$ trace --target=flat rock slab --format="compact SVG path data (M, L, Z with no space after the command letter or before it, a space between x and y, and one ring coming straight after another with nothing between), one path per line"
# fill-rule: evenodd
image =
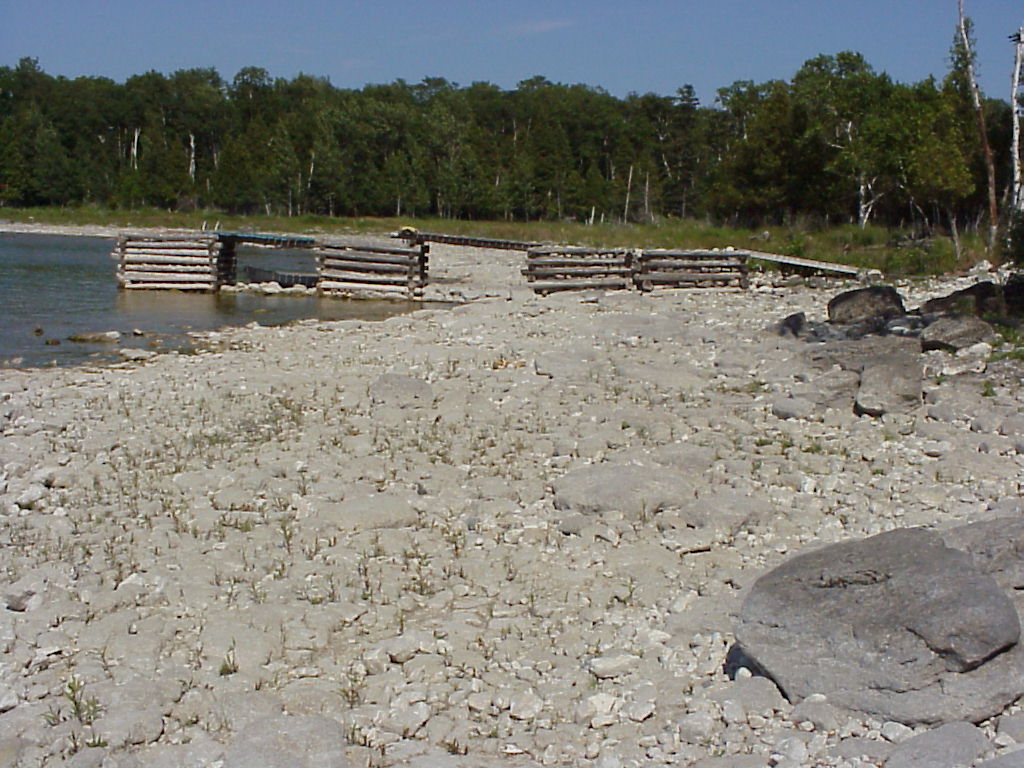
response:
M744 656L770 676L793 703L815 693L823 693L836 706L907 724L933 724L966 720L979 721L996 714L1024 692L1024 655L1019 644L1020 622L1012 602L992 577L975 567L969 554L947 547L939 535L922 529L900 529L857 541L840 543L797 556L757 579L741 608L735 636Z
M909 360L917 360L921 351L920 339L895 336L868 336L860 339L836 341L809 346L805 352L805 359L811 367L821 371L828 371L836 366L846 371L861 373L866 367L880 359L899 357Z
M416 510L405 497L395 494L381 493L352 497L336 503L325 503L320 505L319 517L342 528L360 530L401 527L412 525L420 518Z
M638 517L656 512L667 506L677 506L693 498L693 486L661 468L637 464L618 464L606 463L588 466L572 471L552 482L555 508L583 514L598 514L617 510L628 517Z
M225 753L223 768L251 768L256 765L265 768L348 768L349 764L345 752L347 744L342 724L323 716L292 716L280 715L260 719L243 728L234 738Z
M990 742L982 730L967 722L954 722L942 726L934 730L908 739L895 748L886 761L885 768L956 768L970 765L990 746Z
M426 407L432 404L434 397L432 387L424 380L399 374L389 373L380 376L370 384L368 392L372 401L377 404L382 404L400 407Z
M860 384L855 401L855 413L876 417L889 413L906 413L914 411L922 404L922 383L923 368L919 359L909 359L903 355L893 355L880 358L867 364L861 374Z

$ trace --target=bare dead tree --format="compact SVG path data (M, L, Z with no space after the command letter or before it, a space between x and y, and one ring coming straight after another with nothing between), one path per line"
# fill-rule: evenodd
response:
M973 56L964 8L964 0L958 0L959 30L964 53L968 83L977 119L988 181L989 227L988 250L992 251L995 245L999 222L994 160L988 138L980 92L974 70Z
M1011 156L1013 177L1013 186L1012 205L1018 216L1024 214L1024 166L1024 159L1021 155L1021 114L1024 109L1022 102L1021 82L1024 69L1024 26L1015 34L1009 37L1015 44L1015 58L1012 79L1011 97L1012 117L1012 133Z

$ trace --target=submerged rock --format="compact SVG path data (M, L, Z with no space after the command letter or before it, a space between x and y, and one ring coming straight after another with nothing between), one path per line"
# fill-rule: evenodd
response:
M109 331L107 332L91 332L75 334L68 337L70 341L81 343L115 343L120 340L121 336L120 332L116 331Z

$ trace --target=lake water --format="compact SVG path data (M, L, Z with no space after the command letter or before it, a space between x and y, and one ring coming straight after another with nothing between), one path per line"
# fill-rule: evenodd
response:
M187 350L193 347L188 333L248 324L279 325L306 318L329 320L356 319L379 320L418 308L416 303L332 299L309 296L263 296L251 294L205 294L170 291L119 291L115 276L116 262L109 256L115 242L104 238L0 233L0 368L72 365L119 360L118 349L126 347ZM296 272L314 272L312 252L241 248L239 252L239 273L245 265ZM124 336L114 344L73 342L69 337L78 334L119 330Z

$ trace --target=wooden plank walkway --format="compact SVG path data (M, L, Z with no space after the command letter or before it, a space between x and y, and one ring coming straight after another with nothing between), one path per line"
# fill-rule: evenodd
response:
M404 228L391 236L395 238L404 240L411 246L433 242L454 245L487 248L501 250L518 250L527 251L532 248L544 246L538 242L533 242L493 239L420 232L412 228Z
M853 276L859 276L863 270L856 267L811 259L757 251L747 250L750 258L768 262Z

